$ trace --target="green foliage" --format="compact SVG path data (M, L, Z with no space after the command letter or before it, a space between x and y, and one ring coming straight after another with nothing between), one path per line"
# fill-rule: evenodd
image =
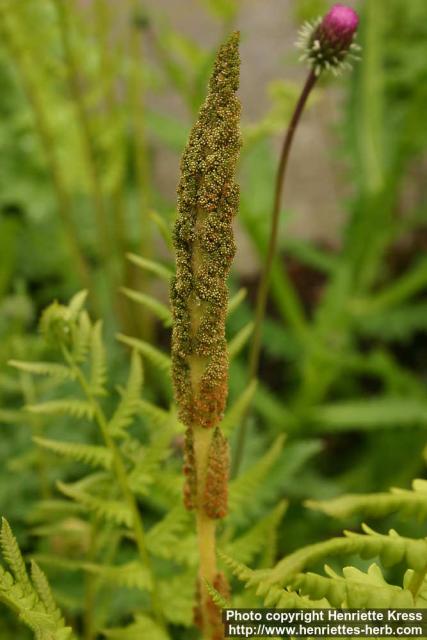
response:
M28 626L33 632L36 640L71 640L72 636L71 628L66 626L61 613L56 604L45 575L34 561L31 565L31 579L28 573L16 540L7 521L3 518L0 536L2 554L11 572L7 571L0 564L0 599L17 614L24 624Z
M185 144L190 121L202 101L214 54L201 33L176 28L172 5L169 20L156 8L141 16L136 3L89 2L81 12L79 3L0 0L0 255L0 510L9 517L25 555L36 560L29 573L8 526L3 524L1 538L6 567L0 569L0 637L26 637L21 621L41 640L63 640L73 637L55 604L40 564L46 571L66 617L82 637L180 639L190 637L198 558L193 521L181 506L183 429L171 397L167 289L173 276L171 252L175 204L159 178L164 159L175 158ZM425 398L426 278L425 242L426 56L427 19L425 0L366 1L360 8L363 57L353 72L339 80L343 96L334 125L338 147L329 148L339 171L342 216L331 246L292 235L295 223L303 230L298 200L282 214L279 251L273 271L259 380L247 384L246 355L252 336L256 267L265 260L276 156L270 137L283 135L300 88L285 73L272 80L255 108L244 109L239 240L245 233L256 256L240 255L253 269L248 276L234 273L227 322L230 361L229 400L222 424L235 450L235 432L245 415L250 414L246 454L241 473L230 480L230 516L218 532L218 545L232 573L252 589L242 590L232 582L232 606L329 607L426 607L424 523L427 515L427 494L424 477L426 408ZM213 34L231 31L249 7L224 0L199 0ZM334 96L326 80L319 84L311 104L312 128ZM327 8L324 0L298 0L293 8L297 20L312 19ZM141 518L148 563L142 558L134 508ZM164 606L165 627L156 618L153 594L156 589ZM42 335L35 335L34 321L50 300L58 300L42 315ZM344 519L352 531L337 537L336 518ZM227 601L209 584L210 595L222 608ZM378 522L354 534L359 518ZM63 304L81 287L89 290ZM252 46L247 33L242 32L245 48ZM303 195L308 206L312 197L309 188ZM179 116L169 108L179 102ZM65 33L60 8L65 7Z

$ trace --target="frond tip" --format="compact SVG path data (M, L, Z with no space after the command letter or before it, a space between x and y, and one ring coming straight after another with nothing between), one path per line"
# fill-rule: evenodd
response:
M0 564L0 599L11 609L18 614L20 619L33 631L36 640L72 640L72 629L66 626L61 613L56 604L46 577L34 561L31 566L31 580L28 574L20 549L7 521L3 517L0 535L1 545L3 556L12 573L7 572Z

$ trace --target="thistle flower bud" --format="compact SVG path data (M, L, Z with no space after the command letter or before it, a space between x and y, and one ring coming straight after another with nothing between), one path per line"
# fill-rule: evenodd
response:
M324 70L331 70L335 75L347 68L352 68L349 61L358 59L356 54L361 49L354 41L359 23L358 14L350 7L340 4L335 4L325 16L312 23L307 23L302 27L297 45L304 52L301 59L307 60L318 76Z

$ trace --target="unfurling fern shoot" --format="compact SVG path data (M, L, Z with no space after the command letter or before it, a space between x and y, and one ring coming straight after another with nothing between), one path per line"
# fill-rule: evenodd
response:
M208 95L193 128L181 162L181 177L178 189L178 215L174 231L174 243L176 254L176 273L171 290L173 317L172 355L174 388L181 419L187 428L184 472L186 476L185 505L196 511L200 556L200 609L197 617L206 639L222 637L219 616L206 588L206 582L216 586L224 582L216 568L215 539L216 520L225 516L227 511L228 445L220 428L227 397L228 360L225 330L228 295L226 281L235 251L232 222L238 207L239 191L234 177L241 142L239 126L240 104L236 94L239 82L239 36L236 32L219 50L210 82Z

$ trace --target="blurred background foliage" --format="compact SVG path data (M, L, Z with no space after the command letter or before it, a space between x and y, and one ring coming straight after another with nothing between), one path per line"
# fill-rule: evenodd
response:
M140 270L126 254L133 253L173 269L170 234L176 204L153 171L158 149L168 150L177 166L191 124L203 98L216 47L181 33L160 9L140 2L0 0L0 433L0 512L6 514L27 553L40 545L31 528L38 499L52 498L55 480L79 477L79 468L62 467L54 457L41 457L30 441L33 435L67 436L71 424L65 417L46 428L36 417L19 411L23 405L51 397L49 384L36 385L26 373L16 373L7 366L8 359L44 359L45 349L36 331L41 310L54 299L65 302L76 290L87 287L92 315L103 318L111 367L116 385L124 380L129 355L113 339L118 330L168 350L169 330L167 312L144 296L153 295L167 305L167 287L152 267ZM362 59L353 72L338 80L323 79L313 97L313 106L332 97L338 106L328 152L340 170L342 223L333 242L318 242L288 232L299 211L288 208L283 212L279 253L274 267L258 387L252 397L252 413L244 468L260 457L279 435L286 434L287 442L262 484L264 510L286 497L291 502L277 539L280 554L337 532L337 524L300 506L303 499L322 499L348 492L380 491L392 485L408 486L412 478L424 476L427 411L426 384L427 340L427 197L426 193L427 7L424 0L368 0L360 3ZM233 294L245 287L247 296L230 318L230 336L250 324L259 272L266 248L277 152L274 144L284 130L301 83L283 74L268 87L269 108L257 121L243 121L244 144L240 168L241 196L238 237L246 248L238 263L251 262L251 269L235 269L230 283ZM198 0L218 39L239 25L241 5L237 0ZM241 336L231 368L230 402L245 390L247 330ZM286 6L295 32L300 22L320 15L329 4L320 0L299 0ZM147 363L146 397L166 407L171 400L171 389ZM158 108L155 97L174 94L181 108ZM12 637L15 622L1 615L1 637ZM72 608L74 584L71 580L61 597ZM310 183L302 191L316 218L317 201L311 201ZM89 428L79 436L91 441L93 434ZM142 293L139 306L131 289Z

